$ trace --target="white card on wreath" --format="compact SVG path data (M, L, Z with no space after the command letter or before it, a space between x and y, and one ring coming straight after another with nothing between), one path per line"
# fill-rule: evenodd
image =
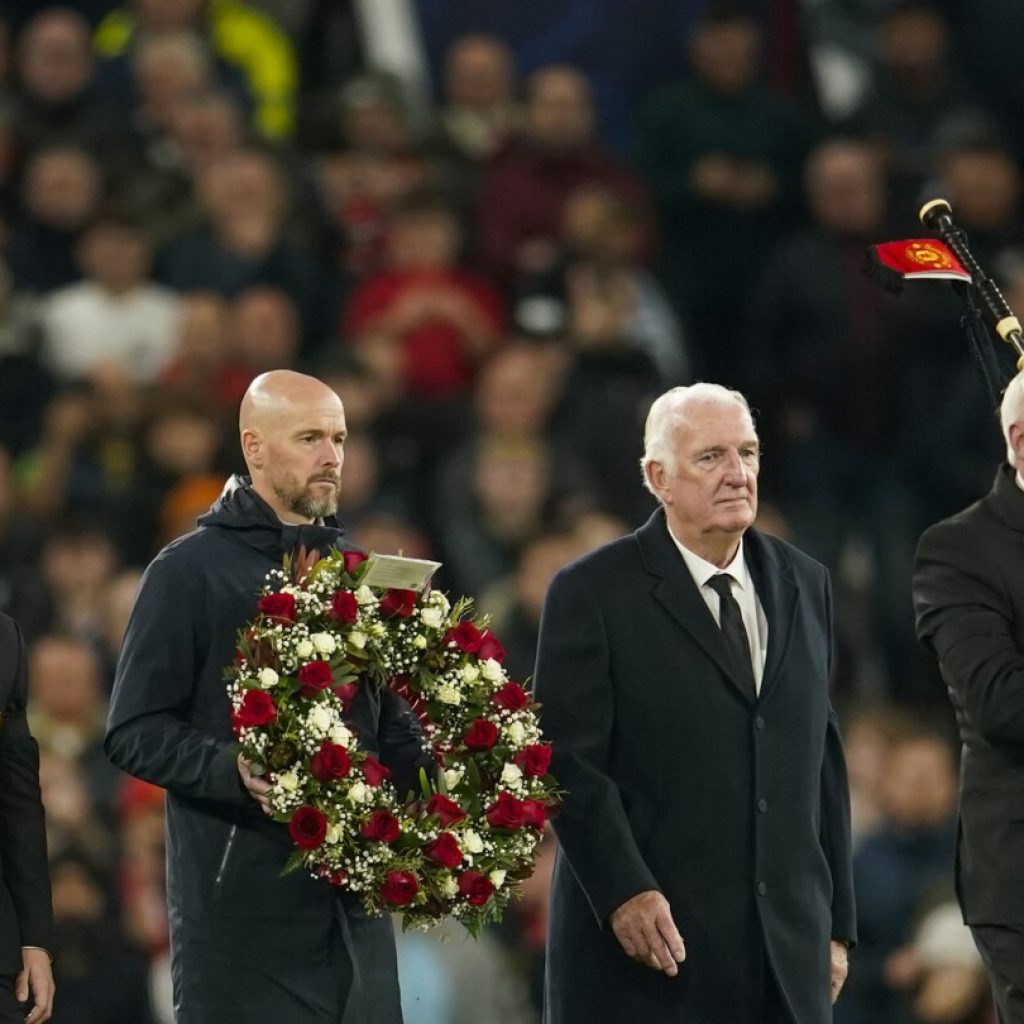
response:
M409 558L401 556L374 553L369 554L366 571L360 582L371 587L384 589L391 588L421 591L442 563L430 560Z

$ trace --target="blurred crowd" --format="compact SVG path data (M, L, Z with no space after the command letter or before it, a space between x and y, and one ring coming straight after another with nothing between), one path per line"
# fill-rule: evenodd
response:
M60 6L12 0L0 12L0 603L29 637L32 726L41 746L58 937L56 952L59 1024L162 1024L169 1021L161 791L118 775L101 753L105 700L141 570L160 547L190 529L239 465L236 406L255 374L290 366L326 379L344 399L349 426L340 517L361 547L442 560L441 585L489 611L515 678L530 676L544 589L562 564L640 524L654 508L638 474L649 401L667 387L705 378L741 389L752 400L764 444L759 524L827 563L837 586L839 656L834 683L851 757L861 938L836 1019L847 1024L977 1024L990 1018L981 966L951 900L957 759L938 675L913 640L908 572L920 530L985 493L1002 453L995 417L947 285L917 283L894 298L861 273L867 243L915 235L919 200L946 195L978 256L1018 311L1024 310L1024 221L1021 217L1021 76L998 56L1024 9L994 0L779 0L693 3L675 74L642 97L610 143L591 81L571 54L522 67L509 41L482 32L460 36L431 62L416 50L415 19L381 28L356 0L92 0ZM550 848L539 870L513 915L482 938L403 936L400 951L408 1024L538 1021ZM382 30L409 45L408 67L440 66L436 84L373 63Z

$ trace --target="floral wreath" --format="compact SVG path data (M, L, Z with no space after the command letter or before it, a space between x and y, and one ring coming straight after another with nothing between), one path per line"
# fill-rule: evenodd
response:
M426 926L453 915L475 933L487 921L496 920L533 869L548 812L559 800L550 770L551 746L543 742L531 695L504 672L504 650L483 619L470 617L473 602L465 597L452 605L442 592L372 588L362 583L368 557L356 551L335 551L323 559L303 552L267 576L255 619L240 632L235 662L226 672L234 731L253 772L269 780L272 818L287 825L295 847L282 873L302 869L358 896L369 913L398 912L405 927ZM359 687L389 688L406 700L417 716L436 766L433 779L420 769L420 794L398 794L387 768L366 751L344 717Z

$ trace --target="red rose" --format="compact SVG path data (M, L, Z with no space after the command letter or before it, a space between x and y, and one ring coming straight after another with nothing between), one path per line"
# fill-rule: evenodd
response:
M507 682L492 697L493 702L498 706L509 711L516 711L524 709L529 705L530 700L529 696L521 686L514 682Z
M441 866L449 868L456 868L462 863L463 855L454 836L448 832L442 832L436 839L424 846L424 853L428 859Z
M522 769L525 775L537 777L546 775L549 771L552 754L551 744L535 744L527 746L513 758L514 763Z
M302 684L301 693L303 697L311 698L331 685L333 678L332 670L327 662L317 660L303 665L298 672L298 679Z
M498 740L498 728L494 723L482 718L476 718L464 735L464 741L467 747L472 750L484 750L492 748Z
M354 683L348 683L332 687L332 691L335 695L342 703L343 712L347 713L350 705L354 699L358 691L358 686Z
M296 621L296 605L295 598L292 594L280 593L273 593L264 596L259 599L257 606L259 612L268 617L292 623Z
M320 810L309 805L303 805L296 810L291 817L288 828L295 845L302 849L313 849L321 845L326 835L327 829L327 818Z
M387 872L385 881L380 888L380 895L387 902L395 906L404 906L412 902L419 889L418 881L411 873L391 870Z
M447 827L466 819L466 814L459 805L448 797L441 794L433 794L426 807L426 814L436 814L443 827Z
M547 815L547 810L545 804L540 801L532 799L526 799L522 801L523 821L525 825L539 830L543 829Z
M407 617L412 614L415 607L416 597L416 592L412 590L398 589L393 588L387 590L381 599L379 607L381 615L387 618L398 617Z
M373 812L360 828L360 834L365 838L389 844L395 841L400 836L400 828L397 819L389 812L385 810L378 810Z
M351 766L351 760L347 750L343 747L325 740L311 760L310 772L319 782L327 782L345 777L349 773Z
M486 811L486 817L491 826L511 829L517 829L525 823L523 802L504 791L499 793L496 802Z
M481 661L492 659L500 663L503 662L506 656L506 651L500 642L488 628L481 635L481 639L477 654Z
M355 622L358 617L358 603L353 593L349 590L341 589L333 595L329 616L339 622L350 624Z
M367 560L367 555L362 552L353 550L344 550L342 554L345 572L350 574L354 572L357 567Z
M368 784L372 787L378 787L386 779L390 777L391 771L374 757L367 755L362 765L363 774Z
M483 906L494 892L495 887L488 877L477 871L467 871L460 873L458 880L459 891L472 906Z
M460 623L446 634L444 641L445 647L452 641L461 650L467 653L476 653L479 649L482 637L481 633L473 623L467 620Z
M274 721L277 716L277 707L272 697L264 691L257 689L250 689L245 692L242 704L233 717L234 721L240 726L249 727L266 725Z

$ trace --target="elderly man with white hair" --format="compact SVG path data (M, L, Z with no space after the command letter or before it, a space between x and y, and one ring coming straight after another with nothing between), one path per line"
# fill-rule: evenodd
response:
M846 975L846 948L855 938L848 793L843 752L828 692L833 616L827 570L788 544L754 529L761 450L744 396L716 384L671 389L654 402L647 421L642 475L661 505L644 526L561 570L549 590L542 619L535 687L557 763L553 769L568 794L555 824L561 846L552 889L546 1000L547 1024L640 1021L650 1024L827 1024Z
M962 744L960 823L956 867L957 893L961 909L988 971L1001 1024L1024 1022L1024 711L1024 374L1018 374L1008 385L1001 404L1001 421L1007 456L988 495L957 514L929 528L918 543L913 588L918 636L934 650L957 717Z

